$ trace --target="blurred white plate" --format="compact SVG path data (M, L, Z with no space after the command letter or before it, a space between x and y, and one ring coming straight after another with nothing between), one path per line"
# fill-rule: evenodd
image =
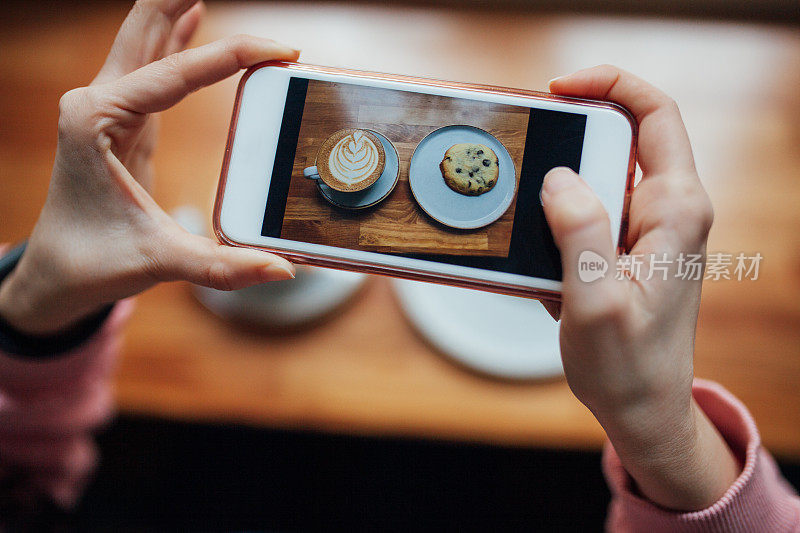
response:
M422 335L438 349L459 362L477 371L497 377L515 379L549 378L563 374L559 345L559 323L555 322L538 301L534 300L442 285L395 279L393 285L406 315Z
M448 226L461 229L473 229L485 226L500 218L510 206L514 197L516 187L515 170L514 164L509 153L502 143L489 133L476 127L463 125L453 125L437 129L426 136L417 146L412 156L409 171L409 184L416 201L425 212L439 222ZM444 180L439 166L447 149L457 143L477 143L485 145L492 149L498 157L499 174L497 182L491 190L478 196L469 196L458 193L449 188Z

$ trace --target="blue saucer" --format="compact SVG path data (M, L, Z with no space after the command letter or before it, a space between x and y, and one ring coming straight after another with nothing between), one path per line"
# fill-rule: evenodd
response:
M393 144L382 134L373 130L369 130L378 137L383 146L385 154L385 161L384 170L380 177L369 187L361 191L353 192L343 192L337 191L324 184L321 180L317 180L317 185L322 196L329 202L338 207L348 209L363 209L376 205L388 197L397 184L399 176L399 156Z

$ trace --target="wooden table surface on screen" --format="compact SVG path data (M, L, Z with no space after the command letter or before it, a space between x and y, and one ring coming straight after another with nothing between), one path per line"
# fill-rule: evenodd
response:
M453 99L440 96L311 80L308 87L281 234L282 238L370 251L404 253L427 253L507 257L511 238L515 201L495 223L473 230L460 230L447 227L428 216L418 205L409 186L409 165L416 146L428 134L441 127L451 125L471 125L491 133L507 148L515 166L515 180L519 179L529 114L525 108L464 99ZM348 210L333 206L322 197L315 182L302 177L304 168L315 165L318 150L327 137L338 130L353 127L378 131L387 137L397 150L399 161L399 182L390 196L376 206L361 210ZM444 179L439 175L433 175L433 179Z

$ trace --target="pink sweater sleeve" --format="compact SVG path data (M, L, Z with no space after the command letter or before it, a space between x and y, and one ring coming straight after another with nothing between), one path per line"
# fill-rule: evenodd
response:
M633 490L633 481L624 469L612 446L607 444L603 459L604 472L611 489L612 497L606 529L616 532L644 531L648 533L665 532L710 532L743 533L800 531L800 499L788 483L782 478L775 462L769 453L761 447L760 437L753 418L742 403L717 383L697 379L694 384L693 394L698 404L716 426L744 466L740 476L721 498L709 508L694 512L676 512L663 509L637 495Z
M48 496L64 508L74 506L97 460L91 432L110 417L112 409L109 381L120 342L120 331L131 309L132 301L119 302L99 331L77 348L45 360L31 360L0 352L0 486L4 486L5 496L25 501L34 500L40 496Z

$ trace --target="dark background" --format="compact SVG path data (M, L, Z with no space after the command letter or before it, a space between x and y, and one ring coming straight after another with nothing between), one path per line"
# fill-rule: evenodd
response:
M800 11L795 0L583 0L482 0L401 0L391 2L396 5L421 6L455 6L473 8L493 8L514 9L524 12L595 15L599 14L642 15L661 17L683 17L718 20L743 20L749 22L775 22L783 24L797 24L800 20ZM63 7L70 3L63 0L36 0L37 10L31 10L31 0L5 0L4 10L0 11L0 20L11 20L30 17L48 10L60 11L62 15L68 16ZM346 0L349 4L377 5L390 3L385 0ZM110 0L82 0L83 5L107 4ZM316 3L343 4L344 0L324 0ZM131 0L112 0L112 3L127 5L133 4Z
M601 531L610 495L600 470L600 453L594 452L541 450L427 440L342 436L312 432L268 430L239 426L180 423L123 415L98 436L104 460L76 515L48 514L30 530L91 531L228 531L245 530L300 531ZM782 472L793 485L800 486L800 464L781 463Z

